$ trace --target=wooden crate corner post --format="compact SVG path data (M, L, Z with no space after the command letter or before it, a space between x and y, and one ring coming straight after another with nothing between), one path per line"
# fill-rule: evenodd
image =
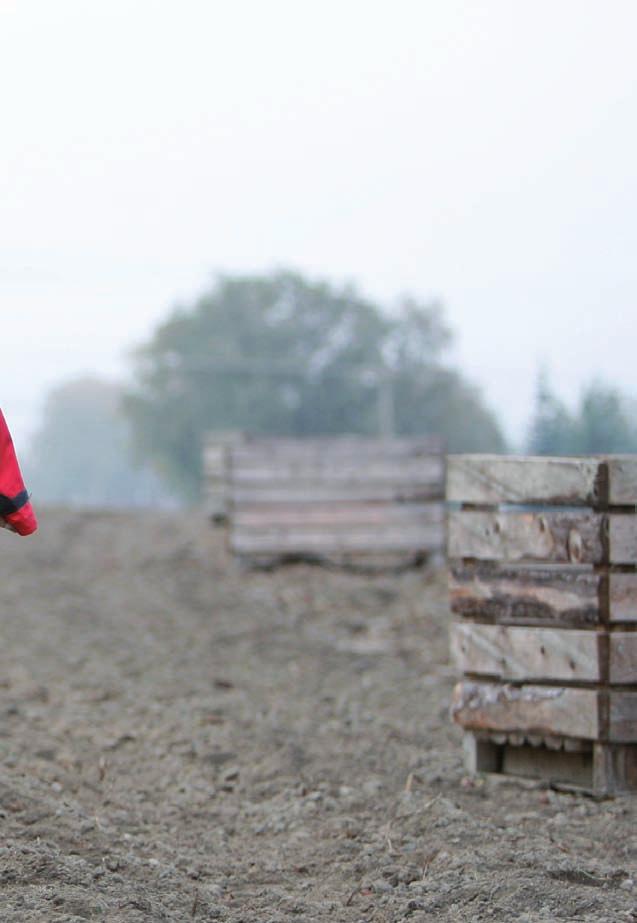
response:
M231 449L245 440L244 434L239 431L214 431L208 434L204 442L203 453L203 484L204 506L206 513L214 525L219 526L226 524L229 512L230 476L229 466Z

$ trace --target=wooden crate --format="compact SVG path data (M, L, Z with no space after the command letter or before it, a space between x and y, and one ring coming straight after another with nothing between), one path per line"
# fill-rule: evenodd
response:
M637 790L637 456L581 458L513 458L489 456L451 456L447 466L448 540L451 609L455 617L451 633L452 655L464 675L454 692L452 714L465 731L467 764L470 771L490 771L531 776L584 787L600 793Z
M229 453L232 446L245 440L245 435L238 431L216 431L209 433L204 443L203 454L203 501L205 511L215 525L222 525L227 521L229 502Z
M378 440L359 437L328 437L307 439L273 438L253 438L231 447L229 455L230 550L251 563L271 564L287 559L320 559L342 564L389 566L409 563L444 550L444 458L442 440L435 438Z

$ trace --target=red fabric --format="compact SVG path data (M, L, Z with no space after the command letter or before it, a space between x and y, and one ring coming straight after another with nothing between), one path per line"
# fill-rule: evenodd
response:
M0 494L11 499L15 498L25 490L24 483L17 458L11 435L2 412L0 410ZM29 535L36 531L38 525L36 516L30 502L26 502L18 511L7 514L4 518L14 531L22 535Z

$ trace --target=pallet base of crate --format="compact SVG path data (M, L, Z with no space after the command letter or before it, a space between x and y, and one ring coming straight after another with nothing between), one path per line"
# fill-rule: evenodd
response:
M607 795L637 792L637 744L615 744L552 736L524 735L519 733L495 734L467 731L464 737L465 766L469 773L493 773L518 778L534 779L570 788L584 790L597 795Z
M293 564L309 564L362 574L399 574L425 565L433 570L442 567L440 555L436 554L398 552L381 554L355 554L351 553L337 554L304 554L242 555L234 551L234 556L240 567L246 570L262 570L266 571Z

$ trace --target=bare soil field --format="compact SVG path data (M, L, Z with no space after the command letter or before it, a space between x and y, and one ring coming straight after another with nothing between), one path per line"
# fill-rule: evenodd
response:
M40 534L28 541L0 533L2 584L0 640L0 919L3 923L102 921L225 921L229 923L450 921L637 921L637 838L635 800L628 798L600 801L531 784L490 778L466 779L462 768L460 732L448 721L448 702L455 675L446 652L448 623L444 574L422 572L372 577L306 566L291 566L269 573L244 573L224 555L223 534L213 532L203 518L182 521L175 515L44 512Z

